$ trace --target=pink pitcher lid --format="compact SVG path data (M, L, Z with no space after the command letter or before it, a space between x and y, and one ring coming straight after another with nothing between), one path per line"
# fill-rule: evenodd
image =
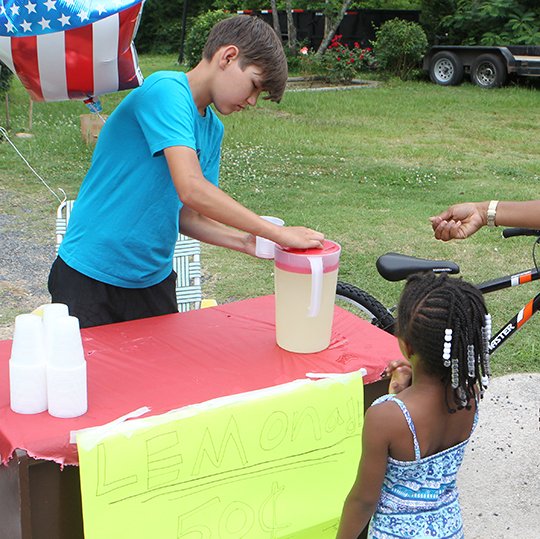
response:
M322 264L324 273L328 273L337 269L339 265L339 259L341 251L340 245L330 240L323 240L323 248L299 249L282 248L281 246L276 245L275 250L275 266L288 272L309 274L312 273L312 264L313 260L319 260Z
M299 249L283 247L278 246L278 248L287 253L295 255L310 256L320 256L329 255L340 251L341 247L336 243L330 240L323 240L323 248Z

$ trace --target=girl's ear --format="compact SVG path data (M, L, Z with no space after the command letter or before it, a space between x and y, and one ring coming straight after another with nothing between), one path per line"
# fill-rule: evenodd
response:
M400 349L403 355L406 359L410 359L410 358L414 353L412 346L407 342L403 340L400 338L398 338L398 341Z

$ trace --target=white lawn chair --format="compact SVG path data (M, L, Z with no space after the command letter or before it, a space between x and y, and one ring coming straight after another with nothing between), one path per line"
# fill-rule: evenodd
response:
M213 300L202 300L201 280L200 245L199 241L181 234L179 234L174 250L173 261L173 268L177 274L176 293L179 311L182 312L200 308L202 303L206 306L216 305ZM75 200L64 200L57 209L56 224L56 253L65 235L72 208Z

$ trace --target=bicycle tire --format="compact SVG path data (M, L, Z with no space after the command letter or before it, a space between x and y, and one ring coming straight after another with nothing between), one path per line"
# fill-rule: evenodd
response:
M385 306L370 294L349 283L338 281L336 291L336 304L369 322L373 325L393 335L395 330L395 319Z

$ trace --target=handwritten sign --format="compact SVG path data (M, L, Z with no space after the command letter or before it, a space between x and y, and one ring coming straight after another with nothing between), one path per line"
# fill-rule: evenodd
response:
M327 539L334 538L344 499L354 480L360 455L363 414L363 391L361 374L354 373L316 381L301 380L273 388L215 400L154 417L133 420L110 428L98 428L78 433L77 440L79 453L85 539L112 539L117 537L175 539L279 539Z

